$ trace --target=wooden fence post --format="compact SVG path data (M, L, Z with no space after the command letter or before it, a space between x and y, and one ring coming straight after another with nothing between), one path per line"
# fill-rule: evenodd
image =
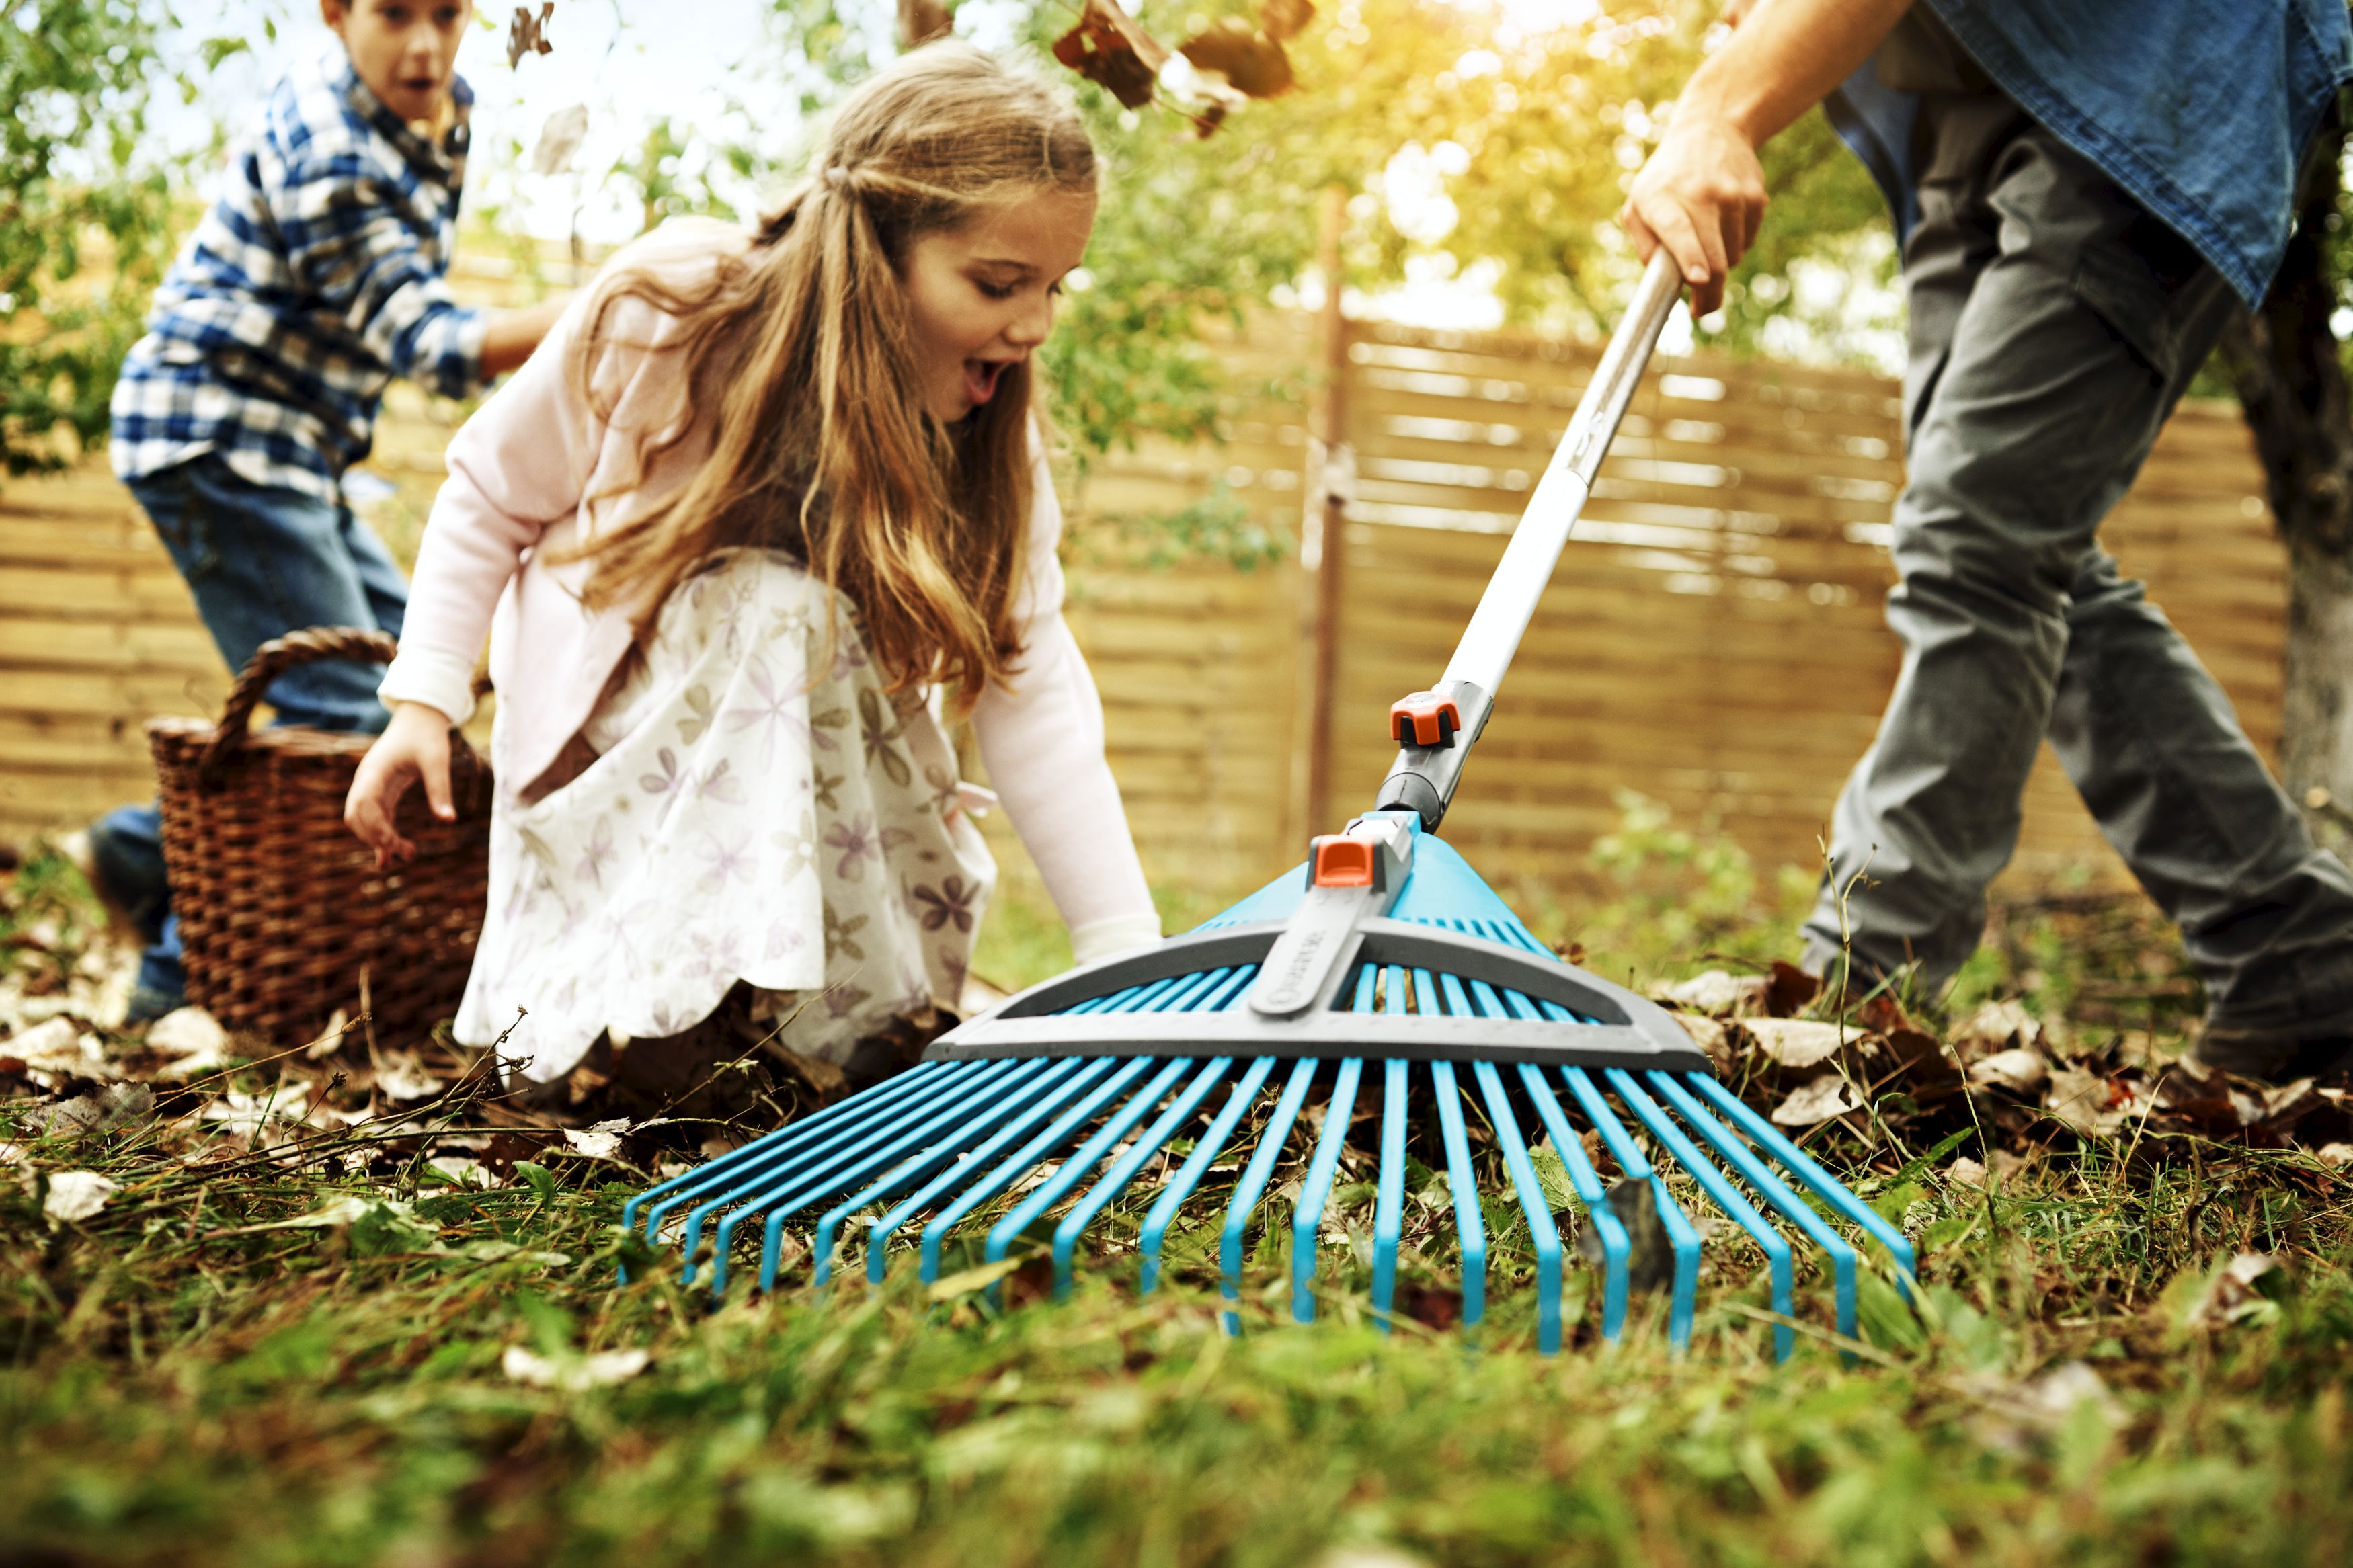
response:
M1342 304L1341 242L1345 218L1346 191L1336 184L1326 188L1321 204L1318 267L1324 282L1324 299L1318 321L1317 341L1324 374L1309 446L1301 555L1312 594L1312 642L1303 765L1293 820L1301 826L1296 837L1336 830L1339 823L1326 820L1332 799L1333 720L1344 566L1344 531L1352 461L1346 440L1346 383L1348 369L1348 325Z

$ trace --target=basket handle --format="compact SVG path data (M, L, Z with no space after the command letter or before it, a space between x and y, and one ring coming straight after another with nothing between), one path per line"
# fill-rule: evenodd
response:
M295 631L260 645L238 675L223 710L213 738L199 761L199 777L212 783L229 752L245 742L253 710L277 678L296 667L323 659L341 658L389 663L397 650L395 637L378 630L327 626Z

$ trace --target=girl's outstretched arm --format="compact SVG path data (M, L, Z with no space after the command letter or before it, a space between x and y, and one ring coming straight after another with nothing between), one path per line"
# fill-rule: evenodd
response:
M1036 462L1028 580L1021 603L1024 654L1010 680L989 687L973 710L976 733L990 779L1069 927L1077 962L1087 963L1158 941L1161 930L1104 751L1101 701L1083 657L1061 616L1063 579L1056 554L1062 519L1042 454Z

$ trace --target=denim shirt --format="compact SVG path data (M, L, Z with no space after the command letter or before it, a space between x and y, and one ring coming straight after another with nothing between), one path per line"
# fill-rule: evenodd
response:
M2080 153L2195 247L2251 305L2260 301L2279 265L2294 224L2293 194L2300 158L2337 88L2353 76L2353 32L2346 0L1922 0L1990 79L2046 129ZM1889 86L1868 61L1824 105L1832 123L1865 163L1890 201L1900 241L1916 218L1910 155L1917 97Z

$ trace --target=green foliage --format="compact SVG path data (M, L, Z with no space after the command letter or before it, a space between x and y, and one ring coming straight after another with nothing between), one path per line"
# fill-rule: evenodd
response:
M1573 942L1588 950L1587 965L1610 976L1696 969L1711 957L1760 962L1796 956L1798 925L1812 895L1812 879L1790 867L1770 879L1761 877L1745 849L1704 822L1695 830L1676 826L1666 806L1628 789L1616 796L1620 814L1619 827L1596 840L1590 856L1599 889L1574 914L1548 900L1538 902L1534 926L1539 935L1563 947Z
M121 357L137 336L171 241L171 195L165 174L140 159L155 65L155 18L143 0L0 0L0 459L11 476L53 468L71 458L75 447L102 443L108 426L107 404Z
M1261 526L1222 478L1201 499L1172 511L1155 514L1095 514L1088 530L1079 536L1071 556L1076 560L1112 559L1154 571L1166 571L1186 561L1207 561L1246 573L1282 560L1289 553L1290 542L1285 533Z

